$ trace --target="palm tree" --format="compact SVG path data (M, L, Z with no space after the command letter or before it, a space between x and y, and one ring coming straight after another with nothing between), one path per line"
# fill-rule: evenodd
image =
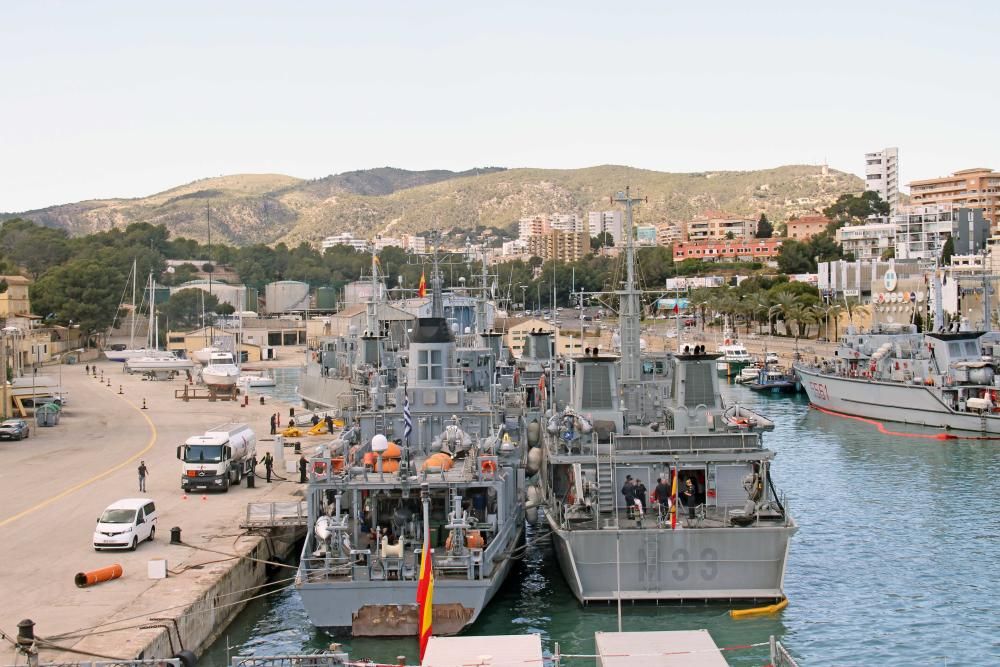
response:
M781 292L774 298L774 305L783 316L785 323L785 335L792 335L788 323L790 319L789 314L794 308L801 306L796 296L787 292Z
M792 322L796 324L795 329L795 335L796 343L805 330L811 322L815 321L815 316L812 307L802 305L797 303L783 313L787 328L787 322Z
M855 298L845 299L844 310L848 315L849 320L853 325L853 318L855 313L860 314L868 311L868 306L861 304L860 300Z
M752 311L758 325L758 335L760 332L760 315L767 316L770 308L773 304L769 296L766 291L760 290L748 296L750 302L752 307Z
M837 341L839 338L839 317L844 311L845 307L839 304L830 304L825 308L827 329L827 334L830 334L829 330L831 318L832 316L833 330L833 337L828 336L831 341Z

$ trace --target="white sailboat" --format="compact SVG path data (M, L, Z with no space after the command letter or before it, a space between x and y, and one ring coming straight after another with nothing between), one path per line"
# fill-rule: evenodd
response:
M128 346L124 349L118 350L104 350L105 357L111 361L124 362L130 359L146 356L150 354L150 350L145 347L135 348L136 320L136 313L139 307L136 301L137 283L137 262L134 260L122 300L123 302L127 293L129 281L132 286L130 317L130 333ZM120 303L119 312L124 304Z
M149 331L147 343L147 349L141 350L142 354L138 354L129 358L125 362L125 370L129 373L151 373L159 377L166 377L184 370L192 370L194 366L190 360L180 358L167 351L158 350L158 330L155 311L155 286L152 271L149 275L148 287L149 297Z

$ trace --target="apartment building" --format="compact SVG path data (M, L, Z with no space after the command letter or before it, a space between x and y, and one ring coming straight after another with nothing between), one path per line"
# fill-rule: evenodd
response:
M426 253L426 240L424 237L413 235L407 235L403 237L403 247L410 252L420 254Z
M866 166L865 170L866 190L877 192L883 200L889 203L890 209L890 215L896 215L899 203L898 160L898 148L893 147L865 155Z
M891 248L895 248L896 236L896 224L891 222L878 222L858 225L845 226L838 229L835 235L837 241L842 247L845 253L850 253L855 259L862 260L880 259L885 252Z
M624 213L618 209L611 211L593 211L588 213L588 227L590 236L598 236L605 232L611 235L615 246L622 246L624 238Z
M553 214L548 217L548 226L550 230L564 231L569 232L584 232L588 231L588 226L577 214Z
M684 240L685 236L685 230L679 223L669 222L659 226L657 234L657 244L663 246L669 246Z
M947 238L953 238L954 253L959 255L980 253L986 247L989 236L989 224L981 209L954 206L950 204L903 206L893 219L896 227L896 239L895 254L898 259L913 259L934 260L940 258Z
M367 251L369 243L364 239L358 239L348 232L345 232L338 235L330 236L324 238L321 244L322 249L325 250L340 245L348 246L357 251Z
M786 237L792 239L799 241L803 241L812 237L825 231L832 221L821 215L814 216L805 216L800 218L789 220L786 224Z
M782 244L785 239L780 238L762 239L749 238L749 239L689 241L675 244L673 249L674 261L678 262L688 259L699 259L705 261L736 262L766 262L776 260Z
M985 168L973 168L955 172L951 176L931 179L919 180L909 183L911 203L915 205L940 204L950 204L955 206L981 209L992 230L997 231L1000 224L1000 172Z
M535 216L525 217L518 220L518 228L519 232L518 239L522 241L527 242L532 236L541 236L549 231L548 217L544 215L533 215Z
M7 289L0 294L0 317L5 318L30 315L31 310L29 292L31 282L28 278L18 275L5 275L0 277L0 281L6 282Z
M566 262L572 262L580 259L590 252L590 236L585 232L570 232L554 230L544 234L531 236L528 240L528 254L540 257L545 260L556 260Z
M755 236L757 229L757 219L731 215L720 211L705 211L687 223L687 241L718 240L726 239L730 237L734 239L748 239Z

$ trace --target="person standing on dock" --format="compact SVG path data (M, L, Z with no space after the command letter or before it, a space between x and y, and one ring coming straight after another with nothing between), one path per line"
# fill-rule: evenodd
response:
M325 423L329 434L333 434L334 430L333 418L328 414L325 417Z
M277 426L276 421L275 414L271 414L270 419L270 434L275 436L277 432L276 427Z
M267 452L264 457L263 462L265 467L266 475L266 483L271 483L271 478L274 462L273 458L270 452Z
M311 418L311 423L314 428L320 422L320 418L314 413Z
M138 474L139 486L139 491L143 493L146 492L146 478L148 475L148 469L144 461L141 460L139 466L137 470Z
M88 374L88 376L90 372L90 368L89 364L87 365L85 365L85 374Z
M307 460L304 455L301 455L298 464L300 475L300 483L307 483L307 468L308 464Z

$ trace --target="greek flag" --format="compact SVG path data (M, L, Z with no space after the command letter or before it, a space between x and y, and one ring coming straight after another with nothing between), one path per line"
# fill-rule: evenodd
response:
M404 420L404 442L408 444L410 434L412 433L413 427L413 422L409 404L408 396L404 390L403 414Z

